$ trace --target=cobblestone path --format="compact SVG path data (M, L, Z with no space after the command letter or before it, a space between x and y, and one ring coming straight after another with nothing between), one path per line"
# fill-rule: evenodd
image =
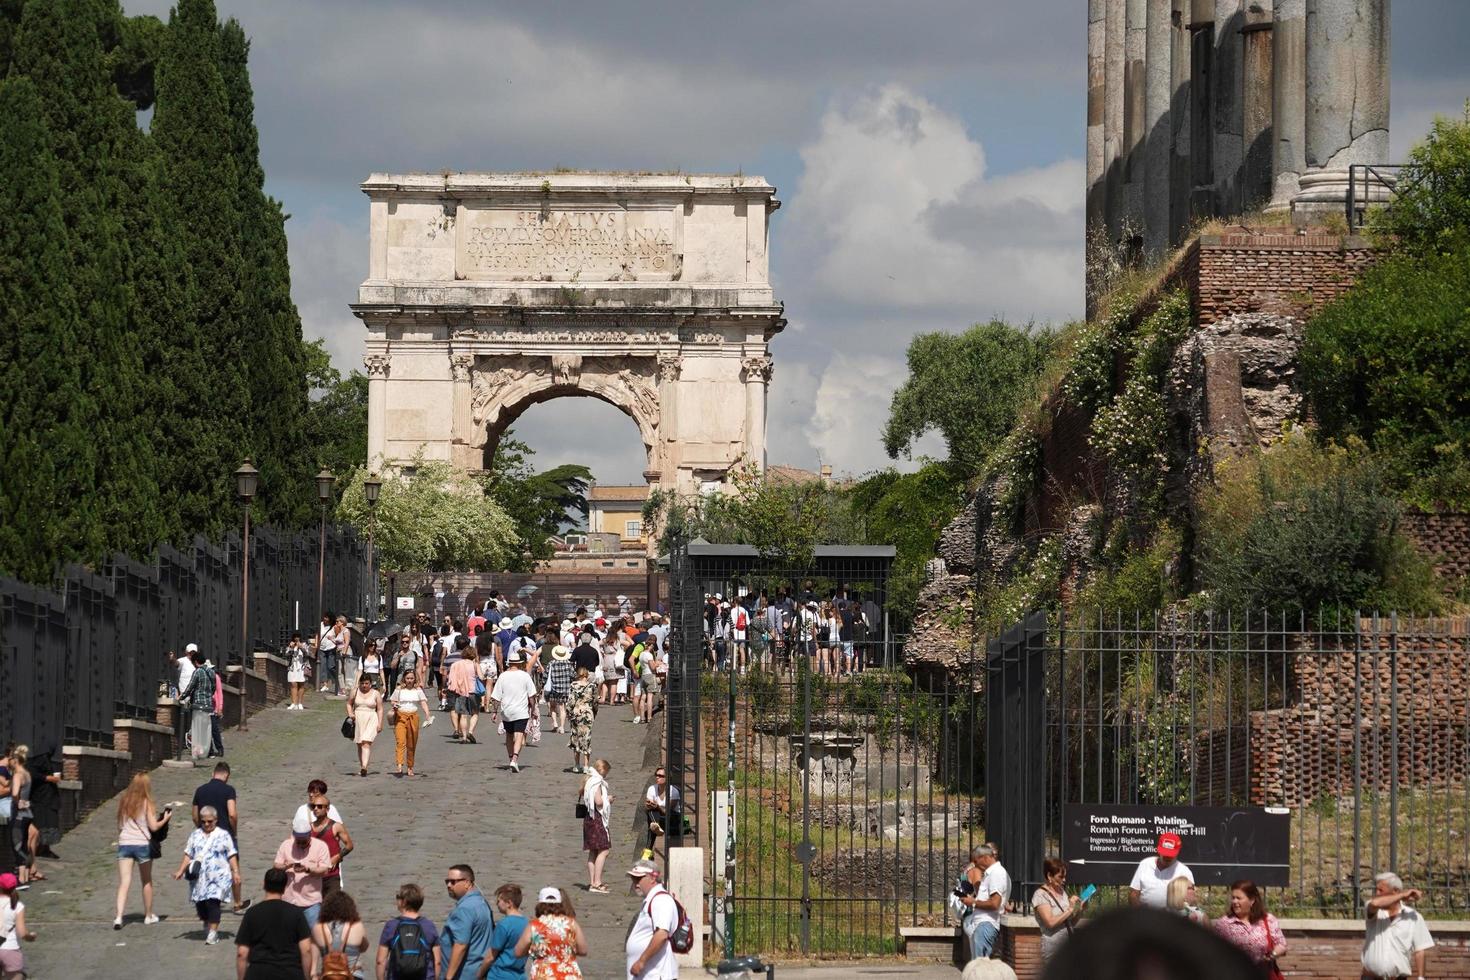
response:
M651 773L653 731L632 724L628 708L603 708L594 727L594 756L609 759L615 799L612 849L605 876L614 894L599 897L586 892L586 866L573 805L581 777L563 770L572 763L565 736L547 731L540 746L525 750L520 774L505 769L504 748L487 716L481 716L477 745L453 744L447 713L422 731L416 779L395 778L391 730L378 737L368 778L359 778L353 745L339 734L343 703L318 696L303 713L272 707L252 718L249 733L226 733L227 760L240 798L242 869L246 895L259 897L261 880L312 777L324 778L357 846L344 865L345 886L359 905L374 945L383 921L394 913L393 894L403 881L417 881L429 896L423 912L441 924L452 906L441 883L449 864L468 862L487 897L501 882L518 882L526 890L528 912L538 888L549 883L568 890L593 947L583 970L597 980L623 976L623 938L638 901L626 891L624 871L643 843L635 835L637 805ZM225 913L219 946L206 947L184 883L172 880L187 832L188 809L165 843L165 858L155 863L155 910L164 921L145 927L136 874L122 931L111 929L115 896L115 803L109 801L55 846L63 860L39 862L49 879L23 894L30 923L41 938L25 948L33 980L67 977L209 978L234 978L236 915ZM156 800L189 800L211 770L166 767L152 773Z

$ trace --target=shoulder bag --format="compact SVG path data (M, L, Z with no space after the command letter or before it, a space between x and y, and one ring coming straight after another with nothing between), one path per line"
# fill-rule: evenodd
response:
M341 728L341 732L344 738L352 739L355 735L355 719L349 716L344 718Z

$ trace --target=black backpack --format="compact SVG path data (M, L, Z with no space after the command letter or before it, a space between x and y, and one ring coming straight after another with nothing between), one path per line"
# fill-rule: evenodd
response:
M390 947L390 960L395 976L402 980L423 980L428 974L432 952L425 938L423 927L417 920L401 918Z

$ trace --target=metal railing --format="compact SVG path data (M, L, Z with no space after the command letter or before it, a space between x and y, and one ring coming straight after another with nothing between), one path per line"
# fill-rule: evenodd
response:
M46 750L69 744L111 745L114 718L153 716L170 649L181 655L187 643L194 642L219 666L245 663L253 651L277 649L279 637L298 625L308 637L314 631L318 550L317 533L295 534L265 527L251 529L250 600L251 651L240 650L242 548L238 536L217 547L201 538L184 551L164 545L149 564L118 556L94 570L71 567L55 592L0 576L0 690L5 692L6 710L0 713L0 739L21 741ZM352 530L328 532L325 603L329 610L363 615L370 589L365 545Z
M1365 226L1370 206L1390 207L1398 188L1399 177L1406 168L1404 164L1349 165L1349 187L1345 202L1347 224L1350 231L1359 231Z

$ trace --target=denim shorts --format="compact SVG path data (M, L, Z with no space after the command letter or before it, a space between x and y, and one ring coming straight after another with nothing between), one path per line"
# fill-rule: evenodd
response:
M147 863L151 861L149 844L128 845L118 844L117 849L118 859L131 859L140 864Z

